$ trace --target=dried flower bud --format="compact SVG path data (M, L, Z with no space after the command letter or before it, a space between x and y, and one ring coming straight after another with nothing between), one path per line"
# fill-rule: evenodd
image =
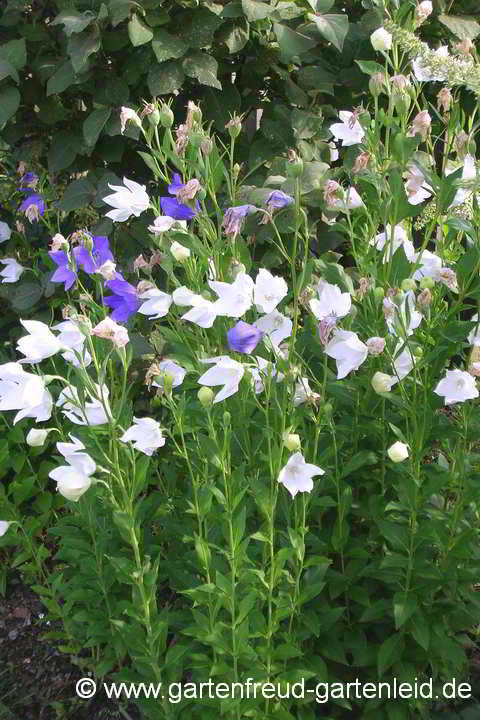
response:
M53 236L50 248L52 252L61 251L66 251L70 248L68 242L62 234L58 233Z
M111 340L117 348L124 347L129 341L128 330L124 327L119 325L109 317L107 317L100 322L91 330L91 334L101 338Z
M359 287L357 291L356 295L358 299L362 299L364 295L368 292L371 286L371 279L370 279L366 277L361 277L359 280Z
M416 301L418 306L422 309L427 308L431 304L432 300L432 294L429 288L424 288L419 294Z
M368 350L369 355L376 356L380 355L384 351L385 345L385 339L377 336L372 336L374 337L369 338L366 343Z
M210 137L206 136L204 136L200 145L200 147L201 151L204 156L208 156L212 152L213 146L213 142Z
M114 279L116 274L116 265L112 260L108 260L97 270L97 274L100 274L105 280L109 281Z
M236 139L242 131L242 118L235 113L231 119L226 123L225 127L228 131L231 138Z
M448 112L451 106L452 100L452 96L449 88L445 87L438 92L437 97L437 107L439 110L443 110L443 112Z
M450 290L457 292L458 288L457 278L455 272L450 268L444 267L438 272L437 279L441 282L445 284Z
M149 268L149 263L143 258L143 254L140 254L134 261L133 266L133 270L136 271L140 269Z
M375 73L370 77L369 84L369 90L373 97L378 97L387 87L384 73Z
M425 140L430 130L431 124L431 117L428 111L424 110L417 114L413 120L410 131L407 134L408 137L415 137L415 135L420 134L423 140Z
M395 305L390 298L385 298L383 301L383 313L386 320L392 319L394 317L395 313Z
M194 124L200 124L202 121L202 111L193 101L189 101L187 105L187 116L186 123L188 128L191 129L193 128Z
M25 232L25 227L23 223L19 221L16 221L16 228L18 232L23 233Z
M371 157L370 153L364 151L357 156L352 170L353 173L357 173L361 171L366 169L369 163Z
M343 199L343 189L340 184L333 180L328 180L325 185L323 195L325 203L328 207L333 207L337 205L339 199Z
M464 160L465 156L468 154L469 136L465 131L461 130L456 134L455 141L455 146L457 154L460 160Z
M194 199L195 195L202 189L200 182L196 179L191 179L183 187L178 190L176 194L177 200L181 203L185 203L185 201Z
M155 285L151 282L146 280L142 280L137 284L136 289L137 296L139 296L148 291L155 288Z

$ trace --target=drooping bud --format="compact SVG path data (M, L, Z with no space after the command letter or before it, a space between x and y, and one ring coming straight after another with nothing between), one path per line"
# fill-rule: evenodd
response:
M375 73L370 77L369 84L369 90L373 97L377 97L383 92L384 92L387 86L386 85L385 77L383 73Z

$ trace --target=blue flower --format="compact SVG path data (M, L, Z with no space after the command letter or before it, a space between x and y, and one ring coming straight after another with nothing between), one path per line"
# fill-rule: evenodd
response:
M226 234L235 237L239 232L244 219L249 212L256 209L253 205L246 204L248 205L235 206L226 210L222 224Z
M86 273L91 274L96 273L106 261L114 261L114 258L109 248L108 241L108 237L104 236L94 236L92 239L93 244L91 252L83 245L76 246L73 252L78 266L81 266Z
M76 281L78 275L69 266L69 259L67 255L64 251L50 251L49 255L58 267L51 278L51 282L58 283L63 282L65 290L69 290Z
M176 198L170 198L165 196L160 198L160 204L164 214L177 220L190 220L196 216L196 211L188 206L179 202ZM185 184L181 182L181 177L179 173L174 173L172 182L168 187L168 191L170 195L176 196L181 190L185 188ZM197 210L199 209L198 202L196 204Z
M26 214L25 215L31 222L38 221L39 217L44 215L45 205L44 197L42 195L35 193L29 193L18 209Z
M126 322L131 315L135 314L143 302L137 298L136 288L126 281L120 273L116 273L116 277L112 280L105 283L105 286L115 294L103 298L103 304L113 309L111 318L117 322Z
M287 206L293 203L294 201L293 197L292 197L280 190L273 190L269 195L267 201L267 205L269 209L279 209Z
M227 332L228 345L230 350L234 350L242 353L251 354L260 340L263 338L264 333L253 326L240 320L236 325Z

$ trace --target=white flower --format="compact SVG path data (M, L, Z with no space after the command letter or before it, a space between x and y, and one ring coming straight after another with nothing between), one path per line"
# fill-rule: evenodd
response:
M49 477L57 482L57 489L66 499L77 502L82 495L88 490L92 483L91 474L92 476L96 469L95 461L86 453L80 452L73 452L70 454L63 454L69 464L65 466L61 466L53 470L49 473ZM63 443L58 443L57 446L62 445L64 446L69 444Z
M86 337L75 322L69 319L52 326L52 329L60 331L57 340L63 348L69 348L61 354L65 360L72 363L76 367L88 367L91 363L92 359L90 354L84 347ZM82 360L80 361L76 353L80 354Z
M172 376L172 387L176 387L182 384L187 371L181 366L169 359L161 361L158 365L159 371L160 369L159 375L163 372L167 373ZM163 382L159 383L154 381L153 380L152 385L158 387L163 387Z
M476 170L475 159L472 155L468 154L465 156L462 174L462 181L472 180L476 178ZM450 205L449 209L463 204L472 191L467 188L463 188L459 187L453 200Z
M56 406L62 408L62 413L75 424L92 426L104 424L108 422L108 417L104 408L110 413L108 401L109 391L105 385L100 386L95 384L97 397L93 398L91 392L87 390L87 394L91 397L91 402L86 402L82 407L78 394L77 388L71 385L63 389L60 394L57 401ZM98 399L99 397L103 397L103 403Z
M391 49L392 45L392 36L384 27L380 27L375 31L371 34L370 39L372 46L375 51L386 51Z
M173 300L172 296L156 288L152 288L138 295L139 299L145 300L138 310L139 313L146 315L151 319L157 319L166 316Z
M310 388L308 378L302 376L299 381L297 381L294 391L293 404L296 407L301 404L310 400L314 401L320 398L322 396L318 393L314 393Z
M263 332L269 337L274 348L278 348L281 342L292 334L293 324L291 319L285 316L276 310L273 311L261 317L253 323L256 328Z
M51 429L38 429L32 428L29 432L26 437L26 443L30 446L34 447L38 447L43 446L48 435Z
M408 445L399 441L397 441L392 445L388 448L387 452L390 459L395 463L401 462L408 458L409 455L408 450Z
M187 306L191 305L192 309L183 315L181 319L190 321L204 328L208 328L212 327L214 321L217 316L217 312L214 303L208 300L202 296L194 293L184 286L182 286L174 291L172 295L173 301L180 306Z
M181 244L176 241L173 241L170 247L170 251L177 262L182 263L186 261L190 257L191 253L190 249Z
M0 221L0 243L2 243L8 240L11 236L11 230L7 223L2 221Z
M159 423L152 418L139 418L133 417L134 424L128 428L121 438L121 442L132 442L135 449L149 456L157 449L165 444L165 438L162 433Z
M45 323L33 320L19 320L29 334L19 339L17 343L17 351L27 356L18 362L23 363L37 363L56 354L62 349L62 345Z
M413 72L417 81L421 82L436 81L442 81L446 79L446 74L435 75L431 70L429 70L427 65L420 57L412 61ZM434 53L440 58L449 57L448 46L440 46Z
M245 314L252 304L254 288L254 283L251 277L244 273L239 273L232 284L219 281L208 280L208 284L220 298L212 304L217 315L238 318Z
M255 281L253 301L256 307L259 312L270 313L275 310L280 301L288 294L288 288L287 284L283 278L279 276L273 276L266 268L261 268L258 273Z
M300 452L295 452L289 459L287 463L281 470L277 479L279 483L283 484L293 498L299 492L310 492L313 488L313 482L312 478L317 475L321 475L326 474L324 470L316 465L307 463Z
M10 522L1 520L0 523L0 537L2 537L7 531L10 524Z
M116 272L116 265L112 260L108 260L96 270L96 273L101 275L104 279L108 281L114 279Z
M397 382L396 378L387 374L381 372L377 372L372 376L371 384L375 392L380 393L385 393L390 392L393 385Z
M122 106L120 109L121 134L125 132L127 122L131 122L136 125L140 128L142 127L142 123L139 117L135 111L131 108Z
M13 283L18 281L25 268L18 263L14 258L4 258L0 260L0 261L5 267L0 273L0 277L3 277L2 283Z
M71 455L85 449L85 447L81 441L70 433L69 436L73 442L68 443L66 442L57 442L56 446L58 451L66 458Z
M219 402L229 397L238 391L240 382L244 374L244 369L243 365L227 356L220 356L201 360L204 363L216 363L215 366L206 371L198 380L199 384L210 386L223 385L223 387L216 395L213 401L215 403Z
M132 214L137 217L149 207L150 200L148 195L144 186L123 177L124 186L117 186L109 184L110 188L116 192L103 198L104 202L112 206L114 209L106 213L106 216L110 218L115 222L122 222L127 220Z
M475 347L480 347L480 322L471 331L468 336L468 340L469 344ZM478 314L474 314L470 320L478 323Z
M333 317L340 318L345 316L351 311L351 297L349 292L342 293L340 288L336 285L321 281L317 286L318 297L310 300L309 305L316 318L321 321L328 317Z
M109 317L107 317L101 321L92 329L91 334L101 338L111 340L117 348L124 347L129 341L129 336L126 328L118 324Z
M325 348L325 353L336 360L337 368L337 379L343 379L353 370L357 370L366 359L368 355L368 348L359 338L357 334L351 331L337 329L333 337Z
M26 417L32 417L38 422L48 420L51 416L53 400L49 392L45 387L43 377L25 372L22 366L18 363L11 362L0 366L0 411L13 410L19 410L14 419L14 424Z
M342 140L342 146L349 146L361 143L363 140L365 134L363 129L353 113L349 111L340 111L339 116L342 123L335 123L330 126L330 131L336 140Z
M421 263L419 268L414 273L412 277L415 280L420 280L424 277L431 277L435 280L442 267L442 260L435 254L425 249L423 252L416 254L414 260Z
M148 226L148 230L154 235L158 235L171 229L172 226L178 221L173 218L169 216L156 216L153 225ZM184 220L179 222L185 222Z
M409 374L413 368L415 363L415 358L406 344L400 339L394 351L394 358L393 365L397 378L396 376L394 385L400 380L401 380ZM401 347L403 349L400 353Z
M396 225L393 229L393 243L392 240L392 230L391 226L387 224L386 231L380 233L376 235L374 240L370 240L370 244L380 251L384 250L383 263L389 262L390 253L394 254L401 245L409 262L413 262L415 258L415 252L413 244L408 238L407 233L401 225Z
M456 369L446 371L446 376L438 384L434 391L436 394L445 398L445 405L450 405L459 402L463 402L468 399L472 399L479 396L479 392L476 386L475 378L467 372Z
M415 164L408 165L407 178L404 186L409 204L416 205L431 197L433 189L426 181L422 172Z

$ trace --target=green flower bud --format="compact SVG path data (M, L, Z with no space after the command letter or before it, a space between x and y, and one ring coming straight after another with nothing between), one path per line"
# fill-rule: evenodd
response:
M385 295L384 289L383 288L379 286L380 287L375 287L373 291L375 299L378 301L382 301Z
M296 452L301 450L301 443L299 435L286 432L283 436L283 443L286 448L292 452Z
M206 409L212 406L213 401L214 393L210 387L204 386L198 391L197 396L202 406Z
M173 112L169 106L163 103L159 112L159 119L162 126L167 129L171 128L174 122L174 116Z
M333 407L331 403L325 403L321 409L321 410L323 414L326 418L330 418L333 412Z
M161 119L160 111L156 108L151 112L151 113L147 114L147 119L149 123L152 127L157 127ZM172 114L172 124L173 122L173 112Z
M231 415L229 411L225 411L223 414L223 422L225 427L228 427L230 424L231 419Z
M430 277L423 277L420 281L420 288L423 289L433 289L433 288L435 284L434 280Z
M413 350L413 355L417 358L421 358L423 355L423 348L419 346L416 346Z
M401 289L406 292L410 290L416 290L416 281L412 279L404 279L401 284Z

